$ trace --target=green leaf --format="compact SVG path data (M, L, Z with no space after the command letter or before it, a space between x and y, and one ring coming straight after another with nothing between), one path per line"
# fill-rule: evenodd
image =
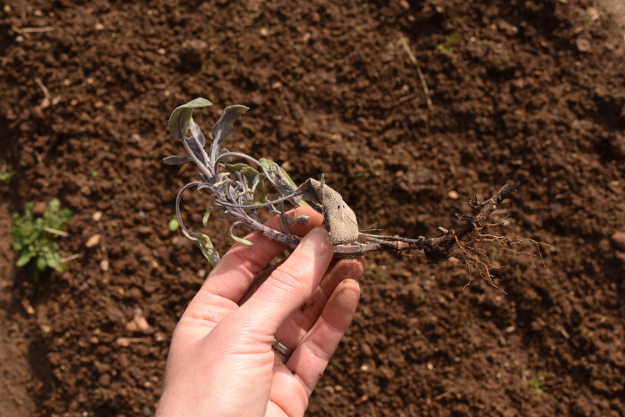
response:
M239 243L250 246L251 245L254 243L247 240L240 238L232 234L233 235L230 235L233 239Z
M163 159L163 163L164 163L168 165L176 165L181 164L192 161L192 159L188 157L184 156L173 155L175 156L170 156Z
M54 269L58 268L61 264L61 261L60 256L57 251L52 253L49 253L46 257L46 265L51 268Z
M248 107L241 105L233 105L225 108L222 114L217 123L213 126L212 131L213 140L216 142L213 146L220 147L222 141L229 135L232 130L235 121L241 114L249 109Z
M41 271L45 270L47 263L46 259L43 257L38 257L36 260L36 267Z
M267 178L280 192L282 196L292 195L297 189L297 185L283 168L273 161L263 158L259 160L262 170ZM308 205L300 196L295 196L290 200L294 203L302 207Z
M250 168L251 167L247 164L243 163L238 163L234 164L226 164L225 166L227 170L231 173L233 173L241 171L246 168Z
M193 109L211 106L212 104L209 100L202 98L198 98L176 108L172 113L168 121L168 128L170 132L176 140L181 140L186 136L186 132L192 119Z
M66 208L66 209L61 210L60 214L59 215L59 219L62 223L66 223L71 217L73 214L72 210Z
M264 174L260 174L257 170L246 164L242 163L232 164L233 165L226 164L225 166L228 171L232 173L239 172L245 177L250 188L253 186L255 180L260 175L258 188L264 188L264 183L261 179L265 178Z
M33 256L33 253L28 249L24 249L26 250L22 251L16 263L16 266L20 267L24 266L29 263Z
M197 246L201 249L202 253L212 266L214 266L218 263L219 259L219 255L211 241L209 237L206 234L190 232L190 239L195 242Z
M202 219L202 223L204 227L206 227L209 217L212 211L212 207L209 207L206 211Z
M177 231L180 227L180 225L177 218L175 217L168 222L168 227L171 232L173 232Z
M60 202L57 198L53 198L48 204L44 212L44 218L48 217L58 212L60 208Z

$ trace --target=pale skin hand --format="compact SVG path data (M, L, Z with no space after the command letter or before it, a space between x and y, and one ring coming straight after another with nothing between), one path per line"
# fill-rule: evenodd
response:
M319 227L323 217L308 207L297 209L297 214L311 216L306 224L290 226L291 233L305 237L288 259L276 267L265 270L268 263L284 250L284 246L255 232L244 238L254 243L251 247L237 243L225 254L187 308L175 330L167 362L162 396L156 413L156 417L212 416L302 416L307 408L309 397L354 315L360 294L358 281L365 271L363 258L332 260L333 251L327 232ZM289 359L271 349L273 337L295 352ZM280 229L280 220L276 217L266 222L269 227Z

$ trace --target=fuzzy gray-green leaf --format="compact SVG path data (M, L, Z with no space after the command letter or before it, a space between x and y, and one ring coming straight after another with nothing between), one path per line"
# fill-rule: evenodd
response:
M174 155L164 158L163 159L163 163L167 164L168 165L176 165L181 164L192 161L192 159L191 158L184 156Z
M206 227L209 217L212 211L212 207L209 207L206 211L202 219L203 226Z
M216 124L213 126L212 131L213 140L215 141L217 146L220 147L222 141L229 135L232 130L235 121L241 114L249 109L248 107L241 105L234 105L226 108Z
M207 235L201 233L197 233L191 232L191 236L189 238L194 241L201 250L203 254L213 267L218 263L219 259L219 255L215 248L210 239Z
M186 136L186 132L192 119L193 109L211 106L212 104L209 100L202 98L198 98L176 108L171 115L168 122L168 127L170 132L176 140L181 140Z
M250 246L251 245L253 245L253 242L240 238L234 235L231 235L232 238L239 243Z

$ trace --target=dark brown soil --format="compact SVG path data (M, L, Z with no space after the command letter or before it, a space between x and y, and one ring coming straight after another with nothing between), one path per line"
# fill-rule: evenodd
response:
M356 319L310 402L309 416L625 416L625 272L625 244L616 232L625 232L625 32L603 7L589 0L407 1L292 2L281 0L236 2L155 0L150 2L9 0L0 13L0 165L11 164L17 172L10 185L0 184L2 308L0 414L52 416L150 416L158 402L171 332L209 267L195 246L167 228L178 189L194 177L194 169L163 166L160 158L183 151L168 135L166 121L173 108L201 95L217 105L197 113L195 120L208 132L223 107L237 103L252 107L239 121L226 147L287 163L297 183L322 173L358 214L360 225L403 236L436 235L438 226L454 227L454 212L470 212L465 199L489 197L508 181L520 189L498 214L509 219L499 230L543 242L545 269L537 258L509 256L485 245L493 261L506 266L493 271L502 292L484 283L454 259L432 268L421 256L371 255ZM55 197L75 212L61 245L62 256L79 255L64 274L50 273L34 285L30 270L13 267L15 257L9 250L10 213L23 210L25 201L44 203ZM191 192L184 197L188 221L199 223L208 200ZM426 79L434 108L429 109L415 66L399 40L405 37ZM224 221L210 221L221 253L229 246ZM126 327L137 313L146 317L151 328L144 335ZM96 233L102 236L93 248L84 245ZM37 80L49 90L48 100Z

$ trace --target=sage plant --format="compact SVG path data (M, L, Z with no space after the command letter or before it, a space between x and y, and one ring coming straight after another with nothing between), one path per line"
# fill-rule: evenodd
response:
M355 213L344 201L340 194L325 184L323 174L319 180L309 179L298 187L283 168L271 160L263 158L258 159L243 153L230 151L222 146L226 137L230 134L237 118L249 108L241 105L235 105L225 108L221 116L212 129L212 142L206 152L206 138L192 117L194 109L210 106L211 102L203 98L198 98L174 109L169 119L168 128L175 139L182 142L188 156L170 156L163 159L164 163L172 165L194 162L199 170L199 181L188 183L178 193L175 204L176 214L184 235L196 243L213 267L221 259L209 237L204 234L190 231L183 223L180 212L180 203L183 192L192 187L209 190L214 202L207 210L203 218L204 227L212 212L219 211L222 215L234 219L228 233L237 242L249 245L253 243L233 235L233 227L242 224L284 245L293 246L298 244L302 238L289 233L288 223L305 223L306 217L297 215L297 207L307 204L322 214L328 223L335 256L347 258L361 256L369 252L388 250L398 252L406 252L412 250L423 250L429 263L437 263L447 258L450 250L462 237L475 230L480 231L487 221L490 214L516 189L512 185L504 185L496 195L484 202L469 200L469 204L476 212L475 216L457 215L465 224L456 230L439 228L443 235L433 238L422 236L413 239L393 236L374 235L359 232ZM283 233L263 225L257 211L263 207L280 214ZM261 204L255 203L255 193L264 187L267 180L280 194L265 196L273 199ZM287 215L285 208L286 201L296 207L293 216Z

